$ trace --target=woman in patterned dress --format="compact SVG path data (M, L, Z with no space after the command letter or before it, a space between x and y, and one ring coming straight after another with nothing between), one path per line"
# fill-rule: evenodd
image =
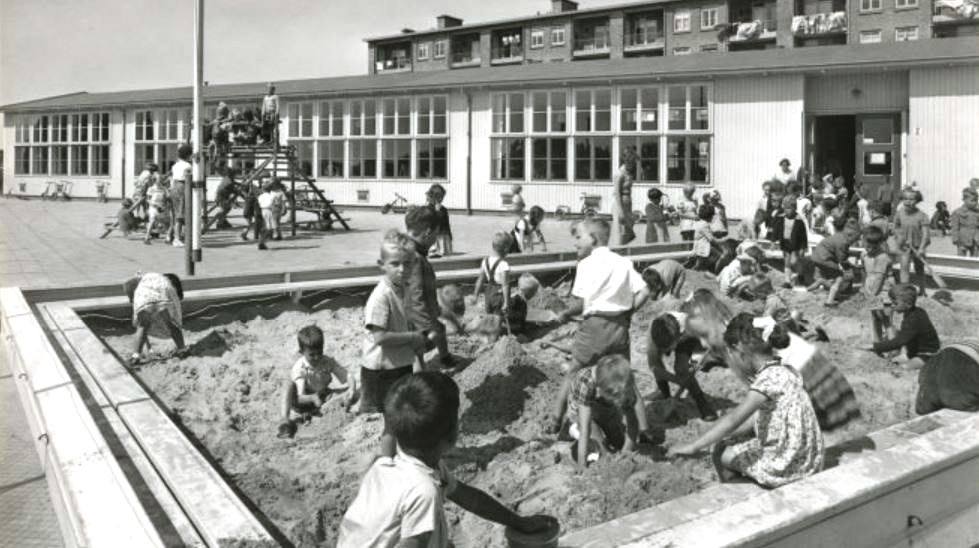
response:
M133 307L133 324L137 331L134 351L129 360L131 364L137 364L141 359L144 345L148 347L148 335L159 338L171 337L177 348L177 355L183 355L186 351L182 330L182 314L181 301L184 297L180 278L173 274L142 273L124 283L124 289Z
M726 329L724 339L729 348L728 363L736 374L750 389L747 396L737 408L723 417L715 426L696 441L671 448L668 454L672 456L692 456L713 445L713 460L721 481L728 481L738 474L748 477L764 487L777 487L806 477L820 470L823 463L823 438L814 409L804 388L801 376L792 368L782 364L775 351L789 345L789 333L783 326L776 324L767 329L772 333L764 333L747 321L739 321L737 317Z

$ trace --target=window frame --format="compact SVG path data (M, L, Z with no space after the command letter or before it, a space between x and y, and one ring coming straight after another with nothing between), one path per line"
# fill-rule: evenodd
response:
M918 0L895 0L895 10L901 10L914 9L919 7L919 3Z
M447 43L447 39L441 39L439 40L434 40L432 43L432 59L443 59L446 57Z
M858 7L860 13L870 13L879 12L883 11L883 0L860 0L859 9Z
M611 183L615 175L616 161L614 157L616 138L610 134L580 134L576 133L573 138L573 181L580 183ZM597 141L604 141L608 143L608 177L598 177L598 162L606 160L604 156L600 158L594 153L599 149L595 146ZM579 145L583 142L588 142L589 154L587 160L589 164L589 172L588 177L582 177L579 171L579 166L584 160L579 153Z
M431 42L425 41L421 42L418 42L416 46L416 59L419 61L428 60L430 55Z
M858 37L860 44L874 44L882 42L882 29L872 29L870 30L860 30ZM876 39L874 40L865 39L865 37L871 37L876 35Z
M545 44L544 30L540 29L530 31L529 44L529 49L542 49Z
M339 99L326 99L318 102L318 116L316 126L316 136L318 139L342 137L346 136L346 101ZM338 121L340 126L338 134L335 130L335 125ZM337 119L336 106L340 106L339 119Z
M916 24L915 26L895 27L895 42L911 41L915 41L919 40L919 28ZM909 37L909 31L913 31L913 38ZM904 35L904 39L900 38L902 32Z
M583 88L574 88L571 95L573 99L572 109L574 124L571 129L575 135L583 133L592 134L605 134L614 132L614 123L615 103L616 97L614 91L615 87L587 87ZM598 113L603 111L599 111L596 102L596 97L599 92L608 93L609 100L608 119L608 129L596 129L598 118ZM589 129L583 130L578 127L579 109L578 100L581 93L589 93Z
M570 154L568 144L569 139L566 135L536 134L529 138L530 144L529 150L531 158L530 164L531 168L528 176L530 181L547 183L568 182L570 174L569 165ZM557 143L563 143L564 149L564 157L554 156L554 147L552 146ZM541 161L545 162L544 177L536 177L536 164ZM542 141L545 145L545 152L543 157L539 157L536 153L536 145ZM563 163L564 176L555 176L555 167Z
M618 122L617 129L619 133L629 134L636 133L650 134L662 132L661 122L663 118L660 108L663 86L659 85L637 85L635 86L619 86L618 91ZM635 110L635 129L626 129L623 118L626 112ZM643 102L643 91L654 91L656 95L655 105L650 108ZM654 128L650 129L643 127L644 122L642 118L647 111L655 114ZM625 92L634 92L636 96L635 105L627 108L623 99Z
M567 35L566 29L563 25L559 27L552 27L550 31L550 35L549 37L551 46L562 46L567 44L566 33ZM560 39L556 39L555 36L560 36Z
M700 9L700 30L710 30L716 28L719 23L719 8L715 7L704 7ZM705 24L705 15L709 19L713 19L713 24Z
M298 101L288 103L287 108L288 126L287 135L287 140L311 139L315 138L316 134L316 114L315 116L316 103L311 100L307 101ZM296 131L292 131L295 127ZM308 127L308 131L304 130Z
M688 33L692 31L692 21L691 10L687 9L673 11L673 34L682 33ZM685 28L678 28L681 21L686 21Z
M419 136L414 140L412 154L414 165L415 179L423 181L439 181L443 183L448 182L449 165L449 138L446 136L439 136L435 134L427 135ZM436 149L435 143L441 143L445 153L443 157L438 157L433 154ZM443 167L443 175L436 174L436 167L440 162ZM422 175L422 164L428 164L428 175ZM421 155L424 149L430 153L427 158L423 159ZM425 146L421 145L426 142Z

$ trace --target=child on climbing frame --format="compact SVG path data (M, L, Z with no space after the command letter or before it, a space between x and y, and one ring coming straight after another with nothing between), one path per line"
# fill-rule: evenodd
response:
M444 511L445 498L480 517L528 534L544 531L557 531L559 525L554 518L541 515L526 517L517 514L482 491L455 479L442 459L454 446L459 434L459 387L449 376L435 372L423 372L402 378L392 387L384 407L385 428L396 440L384 454L375 460L361 482L357 495L344 515L339 527L338 548L362 548L449 547L452 534Z
M283 397L278 434L278 438L292 438L297 432L297 422L308 423L312 416L320 412L320 408L327 400L331 393L340 390L348 390L347 407L354 401L357 390L355 377L349 376L349 388L347 371L332 358L324 354L324 336L322 330L313 324L301 328L297 336L301 356L292 366L289 379L283 389Z
M642 271L642 277L649 290L650 298L657 300L668 295L677 299L681 298L686 276L686 271L680 263L671 259L664 259L648 266Z
M384 400L391 386L399 379L421 369L421 364L416 362L416 355L423 351L426 342L424 332L410 329L404 308L403 274L410 257L406 249L408 244L407 236L391 229L385 236L380 248L380 258L378 262L383 274L368 299L364 309L365 325L367 333L363 348L363 364L359 371L360 401L359 412L364 413L382 413Z
M599 359L595 366L581 369L576 373L569 400L565 427L571 439L576 440L571 448L572 456L578 468L583 469L602 455L620 451L631 451L635 449L638 432L635 401L638 396L634 377L629 360L622 355L614 354Z
M814 408L804 388L801 375L781 362L775 350L789 346L789 335L783 326L775 323L765 328L770 334L754 327L749 317L746 321L731 321L724 334L724 341L728 347L728 363L734 373L749 389L747 396L734 410L726 414L709 431L693 442L673 447L668 451L668 456L692 456L712 446L714 464L721 481L729 481L737 475L743 475L766 487L778 487L814 474L822 468L824 453L823 437Z
M136 329L136 344L129 360L129 365L137 365L142 359L142 350L144 346L149 347L148 337L152 333L155 337L171 337L177 348L176 355L182 358L187 353L182 332L182 310L183 290L180 278L174 274L162 274L149 272L140 274L124 283L123 288L133 308L133 324Z

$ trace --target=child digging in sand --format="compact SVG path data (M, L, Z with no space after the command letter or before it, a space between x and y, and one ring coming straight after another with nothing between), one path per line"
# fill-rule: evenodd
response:
M669 296L680 300L686 277L686 271L680 263L671 259L665 259L646 267L641 275L649 290L650 299L656 300Z
M428 259L428 251L434 243L438 233L438 220L433 209L426 207L410 207L405 216L405 222L408 239L408 259L404 273L404 284L405 312L412 329L425 331L426 335L426 351L434 347L438 349L439 359L443 368L451 368L455 366L453 358L449 352L445 327L438 319L440 311L437 292L435 271Z
M410 329L404 310L403 275L409 256L406 250L408 243L406 236L392 230L385 237L381 245L379 265L383 274L369 297L364 309L365 327L368 332L363 349L363 365L359 371L360 399L359 413L377 413L383 411L383 402L391 386L399 379L416 371L421 371L421 364L416 362L416 355L423 350L426 342L424 332Z
M436 372L423 372L400 379L392 388L384 406L385 429L397 440L396 450L375 460L361 482L357 495L340 523L338 548L416 548L429 547L448 548L451 535L444 508L446 498L478 516L526 534L552 532L556 535L559 525L553 517L539 515L525 517L517 514L484 492L455 479L444 463L443 456L454 447L459 434L459 388L451 378Z
M170 336L177 347L176 356L183 357L187 353L182 332L182 311L181 302L184 296L180 278L174 274L144 273L124 282L123 288L133 308L133 325L137 328L135 348L128 361L131 366L141 362L143 346L149 347L148 335L163 337Z
M576 441L571 448L572 456L578 468L583 469L603 455L620 451L634 451L639 427L634 407L637 394L634 377L629 360L620 355L614 354L600 359L595 366L579 370L575 378L568 405L566 427L570 437ZM591 450L596 445L599 452Z
M879 354L904 348L906 359L896 359L892 362L896 364L903 361L902 367L906 369L920 369L928 359L940 349L941 345L937 332L926 311L916 306L917 292L914 286L910 284L900 284L891 288L889 295L894 305L895 310L903 315L899 331L894 337L863 348Z
M292 438L296 435L298 421L308 422L312 415L317 414L331 393L331 385L335 376L341 383L348 383L347 371L334 360L323 353L324 345L323 331L315 325L308 325L300 330L297 336L301 356L292 367L289 380L283 390L281 421L278 427L278 438ZM355 380L351 376L347 402L348 409L357 391ZM343 385L342 389L349 388Z
M731 321L724 333L724 342L729 346L728 363L738 378L750 388L743 401L696 441L670 448L668 456L692 456L712 446L715 467L721 481L729 481L739 474L745 476L766 487L777 487L806 477L819 471L823 463L824 442L815 411L805 390L800 374L782 363L775 350L789 345L788 333L781 325L773 325L766 342L761 329L753 328L749 319L748 323Z
M580 313L585 317L574 335L573 349L568 371L555 404L550 431L555 434L560 430L568 396L577 372L592 365L602 357L613 354L630 356L630 325L633 312L642 306L650 292L630 260L613 252L607 247L610 235L610 226L605 220L592 218L583 221L577 225L575 245L579 259L571 295L577 297L568 309L561 312L558 319L563 322ZM646 419L642 399L636 397L636 413L642 430L646 430Z

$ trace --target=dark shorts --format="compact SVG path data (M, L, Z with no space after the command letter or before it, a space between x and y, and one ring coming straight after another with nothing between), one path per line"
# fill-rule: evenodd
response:
M820 278L827 280L834 280L842 276L843 272L835 262L812 260L813 264L815 267L816 272Z
M185 191L184 182L174 183L171 193L171 199L173 206L175 219L182 221L185 216L184 211L185 197L184 195Z
M629 329L631 321L631 313L627 312L614 316L588 316L581 323L575 334L572 349L572 358L577 362L574 367L586 367L592 365L598 360L606 355L617 354L624 355L628 360L630 356L630 338Z
M365 368L361 368L360 378L361 382L361 394L360 413L366 413L383 412L384 404L384 399L395 382L404 377L413 374L411 365L388 370L373 370Z

